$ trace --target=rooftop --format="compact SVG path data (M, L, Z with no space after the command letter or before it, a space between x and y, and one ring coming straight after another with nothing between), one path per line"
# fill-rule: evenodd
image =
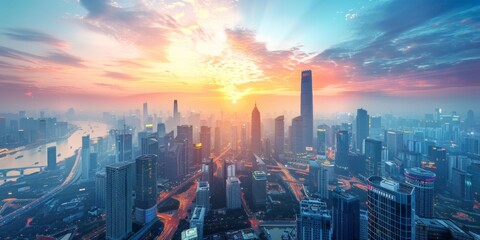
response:
M405 177L418 180L426 181L430 182L435 181L436 175L437 174L422 168L417 167L413 168L405 169Z
M396 181L385 179L379 176L372 176L368 178L369 185L370 185L378 189L384 190L390 193L391 194L397 194L410 195L413 193L414 187L408 185L404 183L394 182Z
M263 171L254 171L253 174L254 179L257 180L266 180L266 173Z

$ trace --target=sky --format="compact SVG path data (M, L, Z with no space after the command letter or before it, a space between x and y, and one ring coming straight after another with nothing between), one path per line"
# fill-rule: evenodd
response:
M480 110L480 4L477 0L466 1L410 0L367 1L299 0L139 0L135 1L81 0L13 1L1 0L0 5L0 107L4 109L33 108L66 109L72 106L82 109L117 109L125 107L140 108L142 102L147 101L157 108L172 108L173 99L179 99L180 110L217 111L221 110L232 112L250 110L255 102L265 111L299 111L300 79L302 69L313 70L314 103L315 113L349 111L361 107L377 112L401 112L432 111L436 107L462 111L469 109Z

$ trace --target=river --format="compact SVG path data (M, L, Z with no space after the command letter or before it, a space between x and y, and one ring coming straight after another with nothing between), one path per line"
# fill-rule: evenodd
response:
M99 137L104 137L108 135L109 130L109 126L105 124L96 122L73 122L73 124L81 128L76 130L70 137L46 144L37 145L34 147L28 147L13 154L10 154L0 158L0 169L28 167L37 165L40 166L47 166L47 147L56 146L57 156L57 162L63 161L66 158L73 156L75 152L82 144L82 136L89 134L91 139ZM38 169L25 170L25 174L29 174L38 171ZM7 175L18 175L17 171ZM23 157L18 158L16 157L23 155Z

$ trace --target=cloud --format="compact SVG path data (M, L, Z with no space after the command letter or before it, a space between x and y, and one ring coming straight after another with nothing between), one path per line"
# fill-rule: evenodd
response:
M169 34L177 32L179 26L175 20L168 15L160 13L142 4L138 4L134 7L128 8L123 8L108 0L80 0L81 5L88 11L88 15L82 18L81 21L86 27L92 30L112 37L122 42L133 45L141 49L143 53L159 62L168 62L166 49L170 43Z
M102 87L109 88L107 89L119 90L119 91L124 89L123 87L115 84L99 83L95 83L95 85Z
M27 62L33 64L40 64L40 62L47 63L52 63L60 65L64 65L74 67L85 67L83 60L79 58L64 51L58 50L51 51L47 55L43 56L38 55L21 51L6 47L0 46L0 57L10 58L16 60Z
M124 73L108 71L105 71L104 76L115 79L125 81L131 81L135 79L134 77Z
M32 42L38 42L53 46L59 48L64 48L68 46L68 43L52 36L44 33L29 29L25 29L19 28L21 29L8 29L8 31L3 33L3 35L15 40L25 41Z

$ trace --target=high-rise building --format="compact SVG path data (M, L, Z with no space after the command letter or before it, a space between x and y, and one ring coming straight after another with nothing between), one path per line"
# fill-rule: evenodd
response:
M226 178L228 179L230 177L235 177L236 175L236 169L235 164L231 164L227 166L227 171Z
M382 178L378 176L372 176L368 178L368 194L367 192L368 203L367 201L369 224L368 229L368 239L377 240L394 240L403 239L408 240L415 239L414 216L415 218L415 195L414 188L409 185Z
M415 220L415 230L416 240L423 240L444 239L467 240L471 240L475 239L475 238L463 230L452 221L447 219L426 218L416 217Z
M363 148L363 142L369 135L369 115L368 115L366 110L361 108L357 109L356 124L356 150L357 152L361 152Z
M349 136L348 131L341 130L343 131L338 131L336 134L336 146L335 163L336 169L340 170L341 171L346 171L348 170L348 166L349 140Z
M275 119L275 136L274 143L275 151L275 155L278 159L278 156L284 154L285 138L284 120L284 116L283 115L276 118Z
M313 124L313 102L312 79L312 70L306 70L302 71L301 82L301 114L303 123L302 126L303 130L302 132L303 142L302 140L303 146L303 151L305 151L306 147L313 147L313 133L314 129Z
M181 121L181 117L180 113L178 109L178 102L175 98L174 102L173 117L175 126L176 126L180 125Z
M87 180L89 179L90 165L90 135L87 135L82 137L82 146L81 155L82 161L81 159L82 166L81 164L82 168L81 179L83 180Z
M205 214L206 216L207 210L203 207L196 206L194 210L193 210L191 219L190 220L190 228L196 228L197 230L197 235L198 239L203 239L203 233Z
M215 126L214 139L214 151L217 153L219 153L221 150L222 145L221 140L221 129L218 125L216 128Z
M428 148L428 162L422 162L422 168L425 168L435 173L436 175L436 180L435 189L440 189L444 190L447 186L449 173L447 157L446 156L446 149L444 148L432 146Z
M106 193L106 172L102 171L103 172L97 172L95 176L95 203L96 207L103 209L105 209Z
M153 154L158 155L159 153L159 142L155 136L153 134L152 136L140 139L141 143L140 145L141 147L141 153L142 155L149 154Z
M117 162L129 161L132 161L133 159L132 138L132 134L128 133L123 133L118 135L117 136L116 142Z
M202 145L202 158L208 158L210 157L211 145L211 132L210 127L206 126L201 126L200 131L200 141Z
M303 137L303 123L302 116L298 116L294 118L293 117L292 122L290 136L290 143L291 151L294 153L301 153L305 152L305 147L303 143L304 138Z
M242 156L246 156L247 152L248 145L247 140L247 129L246 124L242 124L241 129L241 146Z
M267 194L266 193L266 181L267 183L266 173L262 171L255 171L251 174L253 174L252 189L252 193L255 205L257 209L257 210L261 210L265 209L266 205Z
M251 141L250 148L253 154L260 155L262 154L261 135L261 122L260 113L255 103L255 106L251 114Z
M333 198L333 239L340 240L354 239L358 240L360 237L360 216L359 201L357 197L347 193L340 189L336 189L332 194Z
M362 240L368 240L368 211L366 210L360 210L360 228L359 239Z
M382 149L382 143L379 141L371 139L366 139L365 142L364 150L365 158L365 172L367 177L381 175L382 171L381 170L381 163L382 157L381 159Z
M386 145L388 152L388 160L391 160L398 155L398 153L404 150L403 139L403 133L398 131L386 131L385 138Z
M185 170L187 159L186 160L187 153L185 144L176 142L171 145L166 153L165 160L165 174L166 178L172 181L176 181L182 178L185 174Z
M405 169L405 179L406 183L415 188L415 215L422 217L427 217L429 218L434 216L434 186L436 177L435 173L421 168L415 167L416 168Z
M90 177L94 177L95 173L98 169L98 153L94 152L91 152L90 155L89 160L90 158L89 170L90 168L90 173L88 173L92 176Z
M197 186L196 193L196 206L199 206L204 207L207 212L209 211L210 207L210 187L208 182L204 182L200 181Z
M56 168L56 160L57 156L56 151L56 146L52 146L47 148L47 169L50 170L55 170Z
M197 144L193 144L193 162L195 167L197 167L201 165L203 157L202 155L202 151L203 147L202 143L195 143Z
M160 123L157 124L157 139L160 141L161 141L162 138L166 135L166 131L165 124L160 122ZM162 142L159 143L162 145L164 143Z
M241 193L240 180L236 177L229 177L226 181L226 205L227 209L236 209L241 208Z
M204 180L203 175L201 181L207 181L209 182L209 186L213 188L214 175L215 169L215 165L212 158L206 158L202 160L202 165L204 165L208 168L205 169L208 169L208 176L207 176L204 178L209 180Z
M136 173L136 186L135 190L136 194L135 203L135 219L137 223L141 224L145 224L150 222L156 218L157 206L156 207L157 197L157 186L156 182L157 178L157 159L156 155L141 155L135 159L136 165L135 169Z
M238 131L237 126L231 126L231 150L232 150L234 154L236 154L238 149Z
M471 201L472 199L472 174L454 167L452 170L452 178L451 191L453 195L454 196L459 199L466 201Z
M145 102L143 104L143 124L144 128L145 126L148 122L148 115L149 117L148 110L148 104L149 103Z
M328 184L329 180L328 178L329 176L328 169L324 166L322 165L319 170L318 177L318 193L321 199L326 200L330 199L329 198Z
M327 207L326 203L316 199L305 199L300 202L300 213L297 217L297 240L327 240L331 239L332 235L332 219L331 214Z
M308 162L309 166L308 179L308 184L310 187L311 191L315 192L318 191L319 178L320 168L320 164L316 161L311 160L311 161Z
M193 126L191 125L180 125L182 126L177 126L177 136L175 140L184 143L187 149L187 166L193 166L193 160L194 162L193 155ZM188 169L186 169L186 174L188 171Z
M107 239L125 239L132 230L132 211L133 203L132 199L133 179L132 163L126 162L120 162L106 167L106 235Z
M317 154L321 156L326 156L326 152L327 148L326 141L327 140L326 135L326 128L322 126L318 126L317 129L317 144L316 146Z

